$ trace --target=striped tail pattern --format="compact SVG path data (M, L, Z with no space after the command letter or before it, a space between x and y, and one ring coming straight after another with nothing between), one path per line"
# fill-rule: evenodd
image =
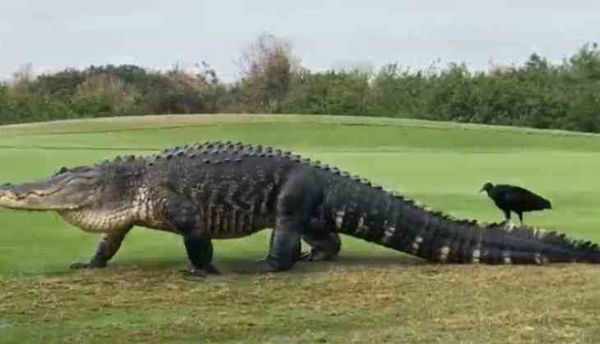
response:
M431 261L445 263L529 264L541 264L557 262L577 262L600 263L600 250L598 245L588 241L569 239L565 234L541 230L526 226L517 226L505 223L495 223L489 224L457 219L440 212L433 211L408 198L396 195L364 183L345 180L334 185L327 197L330 206L330 219L338 232L369 241Z

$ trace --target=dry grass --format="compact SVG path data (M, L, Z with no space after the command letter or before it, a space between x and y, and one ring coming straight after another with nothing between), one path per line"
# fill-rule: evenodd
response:
M600 339L600 289L600 272L595 266L573 265L545 267L444 266L424 264L392 264L388 262L368 262L364 265L347 264L343 262L303 264L296 272L264 275L233 273L205 279L185 279L176 271L132 267L110 268L100 271L86 271L65 276L6 279L0 281L0 337L12 342L34 342L42 339L46 342L101 343L130 342L164 343L169 342L282 343L597 343Z
M239 240L216 242L216 263L224 272L223 276L188 280L175 270L186 263L180 239L142 230L133 232L109 268L98 271L67 272L68 263L90 257L96 238L66 227L62 221L47 214L0 211L0 343L431 343L600 343L600 271L596 266L574 265L543 267L491 266L442 266L427 264L378 249L375 245L344 239L343 258L331 263L300 264L290 272L271 275L252 274L247 262L265 255L267 240L266 233ZM546 228L563 228L575 236L600 241L596 217L600 186L597 179L600 136L491 127L408 120L306 116L233 116L219 115L106 119L0 127L0 181L32 180L56 170L60 166L75 166L134 151L214 139L228 139L287 147L372 179L458 217L497 220L501 214L477 191L486 179L527 185L553 199L558 209L529 217L531 222Z

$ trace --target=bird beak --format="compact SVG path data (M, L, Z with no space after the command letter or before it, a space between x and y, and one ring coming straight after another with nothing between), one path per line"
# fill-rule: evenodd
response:
M480 193L486 190L483 188L478 192Z

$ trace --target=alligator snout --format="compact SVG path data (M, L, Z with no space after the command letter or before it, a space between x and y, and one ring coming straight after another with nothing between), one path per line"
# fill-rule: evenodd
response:
M12 191L2 187L0 187L0 197L16 198L16 196Z
M60 188L55 185L51 183L45 182L37 182L33 183L29 183L13 185L11 184L6 184L0 187L0 195L3 193L8 196L12 198L22 199L32 195L40 197L48 196L54 193L60 189Z
M0 197L3 196L10 198L17 198L20 196L13 190L14 188L14 186L10 183L6 183L2 185L0 185Z

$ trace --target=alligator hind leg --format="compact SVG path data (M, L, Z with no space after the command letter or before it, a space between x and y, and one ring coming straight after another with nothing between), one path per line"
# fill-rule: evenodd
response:
M269 253L266 259L262 264L263 269L270 272L286 270L292 267L295 262L300 258L301 241L300 236L309 230L310 220L313 210L317 208L317 205L321 196L320 191L315 180L312 180L312 175L303 174L299 174L288 180L281 190L277 200L276 211L276 225L273 231Z
M301 224L296 219L290 218L277 219L277 225L271 234L271 238L269 252L265 260L261 262L262 267L265 271L272 272L286 270L292 267L294 263L300 259L300 249L301 251L300 236Z
M341 248L341 240L338 234L333 232L311 232L302 236L302 238L307 244L311 246L311 250L303 254L301 258L304 260L313 261L326 261L334 259L338 254Z
M301 260L302 255L301 246L302 245L298 245L297 249L295 250L291 253L292 257L294 257L294 262ZM271 233L269 243L269 252L272 252L274 248L275 237L276 237L275 231L274 229ZM258 263L264 263L268 258L268 254L265 258L258 260Z
M191 235L184 237L184 242L189 260L190 260L191 266L188 270L184 271L184 274L203 277L209 274L219 274L218 270L211 264L213 253L213 248L211 239L209 238Z
M124 238L131 228L131 226L121 231L105 234L103 238L99 244L95 254L91 260L87 263L81 262L75 263L70 266L73 269L100 268L106 267L108 261L114 256L119 249Z

